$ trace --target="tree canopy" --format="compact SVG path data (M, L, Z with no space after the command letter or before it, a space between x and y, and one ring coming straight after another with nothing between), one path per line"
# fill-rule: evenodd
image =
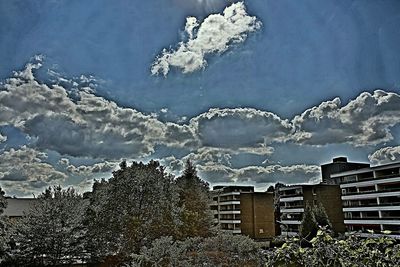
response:
M47 188L37 199L31 208L20 221L16 224L14 236L17 246L14 255L18 260L19 264L26 265L52 265L69 264L76 260L84 257L83 253L83 240L85 233L82 223L82 219L86 208L86 204L82 198L73 188L63 189L59 186Z
M161 236L176 236L179 222L178 194L174 186L173 176L167 174L162 166L157 161L151 161L147 164L134 162L129 166L124 162L120 164L121 169L114 172L112 177L107 181L96 182L93 187L93 191L90 197L90 204L86 219L89 235L94 242L88 245L88 249L97 257L103 257L113 255L122 260L142 247L151 244L152 241Z
M179 238L183 239L189 237L194 237L199 236L204 237L209 236L213 225L213 219L211 211L209 207L210 205L210 198L209 185L198 177L196 169L190 160L188 160L182 175L176 179L176 183L179 194L179 204L181 211L180 217L182 222L179 228Z

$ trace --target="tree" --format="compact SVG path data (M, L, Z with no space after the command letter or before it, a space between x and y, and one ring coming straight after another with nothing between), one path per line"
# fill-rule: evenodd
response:
M313 206L313 211L316 221L318 225L323 227L326 226L332 229L332 225L329 219L325 209L323 205L319 202L318 203L318 204Z
M308 240L311 240L317 233L318 229L318 225L311 205L307 202L304 211L303 216L299 230L300 236Z
M181 218L182 223L179 232L179 238L184 239L188 237L194 237L198 236L205 237L209 235L213 225L213 219L210 207L210 201L209 184L198 178L196 168L189 159L186 163L185 169L182 176L178 177L176 181L176 184L178 188L179 196L179 205L182 210L180 219Z
M4 198L5 193L0 186L0 265L5 259L6 253L8 245L8 240L7 236L8 236L6 221L5 217L2 215L4 211L7 207L7 201L5 197Z
M176 236L179 217L178 195L173 183L173 177L165 173L164 168L156 161L151 161L146 164L133 162L131 166L121 163L121 169L115 171L109 180L95 183L90 199L90 204L87 214L88 240L87 247L94 259L103 260L108 256L121 263L127 260L132 253L139 251L141 247L150 245L152 241L162 236Z
M19 244L16 250L16 254L17 258L23 261L23 265L52 265L69 264L83 257L82 253L83 249L82 244L82 239L84 236L84 230L82 224L82 220L86 205L80 194L77 194L73 188L63 189L60 186L47 188L37 199L31 208L16 225L15 234L16 243Z

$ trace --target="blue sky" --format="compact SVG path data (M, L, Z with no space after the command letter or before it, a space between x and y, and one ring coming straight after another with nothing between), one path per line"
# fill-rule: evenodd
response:
M199 174L211 183L251 183L262 189L278 180L289 183L316 181L319 176L319 164L330 161L333 156L346 155L350 160L370 161L374 164L399 160L400 86L400 2L395 0L276 1L262 0L245 1L207 0L99 1L13 1L0 1L0 79L2 83L0 94L0 184L10 195L28 195L52 184L73 185L84 190L89 188L93 178L108 177L121 159L134 160L160 159L172 171L179 172L183 162L190 157L198 166Z

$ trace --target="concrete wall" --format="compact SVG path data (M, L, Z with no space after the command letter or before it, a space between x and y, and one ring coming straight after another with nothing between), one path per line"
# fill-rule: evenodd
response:
M260 193L242 193L240 196L241 202L240 206L241 212L241 233L255 239L260 239L271 238L275 236L275 225L274 208L274 204L273 193Z

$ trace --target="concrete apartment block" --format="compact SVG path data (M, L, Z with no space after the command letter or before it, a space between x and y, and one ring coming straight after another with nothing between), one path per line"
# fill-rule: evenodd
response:
M391 231L393 237L400 238L400 163L394 163L392 164L382 165L371 167L350 171L331 174L331 178L339 184L341 188L344 218L344 222L348 232L373 230L378 234L386 230Z
M275 236L274 196L273 193L254 192L254 186L215 186L212 191L213 199L211 207L214 213L214 222L223 230L228 231L234 234L243 234L255 239L267 239Z
M325 210L335 232L340 233L345 232L345 227L343 222L343 218L340 187L337 185L315 184L317 185L301 184L299 185L293 185L281 187L279 191L280 214L281 213L280 223L282 226L282 235L286 235L291 236L298 235L304 211L306 205L317 205L321 203Z

